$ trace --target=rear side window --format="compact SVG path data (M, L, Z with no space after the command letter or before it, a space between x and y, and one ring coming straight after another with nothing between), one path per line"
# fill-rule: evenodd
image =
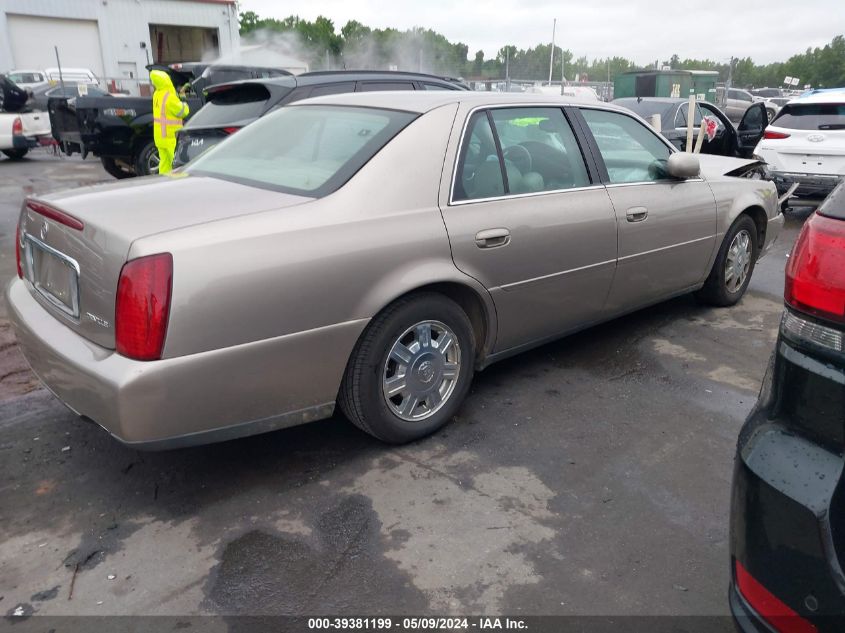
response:
M337 94L350 93L355 91L355 86L354 82L342 82L340 83L333 83L314 87L310 92L309 97L314 97Z
M785 106L770 124L779 127L798 130L838 130L845 129L845 104L791 104Z
M646 182L666 179L665 165L672 151L649 129L634 118L615 112L582 108L582 113L595 139L608 172L610 183L623 183Z
M252 120L259 117L265 110L270 94L267 88L259 84L245 84L238 87L210 94L208 103L197 112L189 122L189 127L204 127L226 125Z
M359 82L358 87L358 91L364 92L371 91L383 91L406 90L415 90L413 83L409 82Z
M383 109L330 106L292 106L282 108L258 120L194 160L184 171L300 195L320 197L335 191L350 178L386 144L417 116L411 113Z
M486 112L476 112L469 121L460 155L452 200L479 200L501 196L556 191L589 185L590 181L577 141L560 108L496 108Z
M431 83L426 83L422 83L423 89L427 90L440 91L453 90L453 88L444 85Z

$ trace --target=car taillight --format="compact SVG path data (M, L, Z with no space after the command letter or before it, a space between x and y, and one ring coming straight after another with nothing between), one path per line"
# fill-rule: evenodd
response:
M735 561L735 575L737 588L740 593L754 610L779 633L814 633L818 630L816 626L801 616L773 594L769 590L753 577L739 561Z
M19 278L23 278L23 274L21 256L21 237L20 222L18 222L16 230L15 244L16 248L15 252L16 254L17 273Z
M26 205L28 209L64 225L76 230L83 230L84 226L83 222L77 218L51 206L44 203L31 200L27 200Z
M23 135L23 126L22 121L20 117L15 117L12 124L12 132L13 136L18 136Z
M171 253L162 253L129 261L123 266L118 283L115 317L116 341L116 350L120 354L133 359L146 361L161 359L169 316L173 267Z
M773 140L785 139L790 137L791 135L786 133L766 130L763 136L764 139Z
M240 127L224 127L223 130L227 135L230 135L240 130L242 128Z
M797 310L839 323L845 323L845 221L826 217L814 213L806 221L796 242L786 268L785 293L785 302Z

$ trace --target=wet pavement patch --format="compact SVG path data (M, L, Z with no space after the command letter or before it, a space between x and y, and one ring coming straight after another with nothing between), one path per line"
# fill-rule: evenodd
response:
M260 530L249 531L225 545L220 556L220 563L211 574L207 595L215 610L227 614L285 614L355 612L365 603L370 614L423 611L429 604L424 595L413 588L409 578L382 555L381 525L368 500L359 494L345 497L315 520L310 537Z
M53 586L53 588L36 593L31 596L30 600L34 602L42 602L54 599L57 597L60 585Z

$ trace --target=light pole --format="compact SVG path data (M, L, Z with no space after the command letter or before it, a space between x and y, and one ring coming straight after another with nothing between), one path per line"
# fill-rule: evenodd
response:
M548 81L548 85L551 86L552 81L553 65L554 54L555 42L556 17L553 22L553 29L551 46L550 59L549 77Z

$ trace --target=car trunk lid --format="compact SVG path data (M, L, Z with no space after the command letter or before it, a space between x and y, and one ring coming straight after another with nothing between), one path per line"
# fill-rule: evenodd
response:
M132 243L141 237L272 209L292 206L308 202L309 198L260 189L212 178L178 174L172 178L153 177L101 186L87 187L69 192L26 199L20 218L20 238L24 273L31 294L62 323L82 336L101 346L113 349L115 344L114 331L115 298L121 269L128 257ZM177 261L173 275L179 274Z

